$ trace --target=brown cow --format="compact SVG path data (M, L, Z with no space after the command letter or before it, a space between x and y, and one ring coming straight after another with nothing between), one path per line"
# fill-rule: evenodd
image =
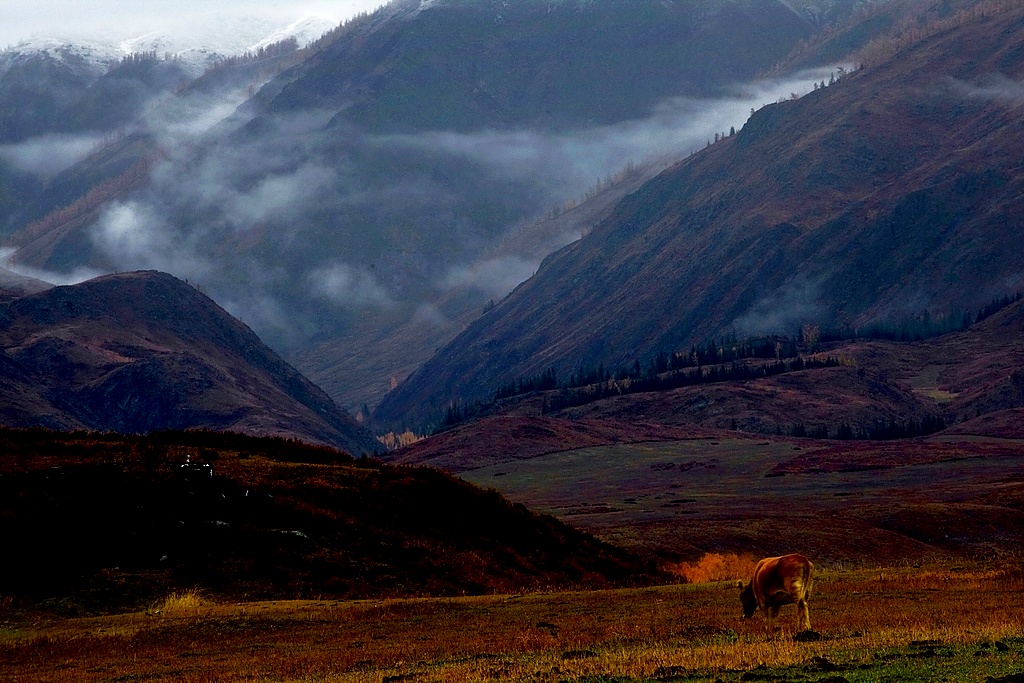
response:
M741 590L740 597L743 607L744 618L750 618L759 608L767 620L767 630L771 631L772 619L777 616L780 608L785 605L797 603L797 631L811 629L807 601L811 594L813 565L807 558L799 554L790 554L779 557L761 559L756 566L750 583L744 585L742 581L737 584Z

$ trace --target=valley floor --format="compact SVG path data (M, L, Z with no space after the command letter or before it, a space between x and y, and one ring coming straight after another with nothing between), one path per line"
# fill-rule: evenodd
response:
M213 603L193 594L173 597L146 612L71 619L22 614L0 604L0 679L21 683L161 680L191 682L279 681L290 683L461 681L637 682L642 681L1009 681L1024 680L1024 627L1020 607L1024 571L1014 566L967 565L819 571L811 604L811 619L818 641L793 640L793 608L782 610L783 633L768 639L760 619L741 621L735 584L728 582L604 591L381 601L285 601L233 604Z
M502 462L459 473L462 478L484 487L494 487L511 500L538 512L549 513L618 546L694 560L707 553L778 555L798 549L821 564L851 566L867 561L877 564L928 563L956 557L1016 559L1024 539L1024 440L940 434L929 438L889 441L848 441L732 436L587 447Z

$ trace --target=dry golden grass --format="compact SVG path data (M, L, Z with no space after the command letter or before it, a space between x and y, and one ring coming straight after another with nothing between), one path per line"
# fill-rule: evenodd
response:
M149 614L154 616L158 615L167 618L175 618L196 617L210 613L215 605L214 602L203 597L199 591L193 589L183 592L173 593L165 598L157 607L149 610Z
M605 591L463 598L366 601L310 601L222 604L176 597L164 605L184 610L191 619L148 617L143 613L88 619L6 622L0 629L0 678L21 683L161 679L197 683L201 681L315 683L403 681L547 681L650 680L668 673L689 680L738 680L740 673L760 665L775 668L803 665L821 656L849 668L877 664L886 652L924 641L954 648L1004 640L1015 644L1001 659L1024 668L1023 637L1019 605L1024 573L990 567L819 571L811 607L812 626L824 637L818 642L794 642L795 612L783 610L784 633L767 638L762 620L741 621L735 583L726 582Z

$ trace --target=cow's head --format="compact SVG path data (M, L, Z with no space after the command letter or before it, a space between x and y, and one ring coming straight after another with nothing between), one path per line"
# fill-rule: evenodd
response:
M749 618L753 616L758 607L758 603L753 591L752 582L745 585L742 581L738 581L737 585L740 590L740 599L742 604L743 614L743 618Z

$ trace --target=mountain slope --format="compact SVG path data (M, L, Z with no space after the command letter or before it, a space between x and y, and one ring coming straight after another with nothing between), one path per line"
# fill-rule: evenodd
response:
M134 433L168 429L205 428L294 437L335 446L353 453L374 452L378 443L318 389L262 343L254 333L197 290L168 275L153 271L104 276L75 286L58 287L9 301L0 308L0 348L3 352L3 380L11 389L3 393L5 425L104 430Z
M0 268L0 300L5 300L43 291L53 286L53 285L38 279L17 274L4 268Z
M738 84L755 78L825 23L846 15L860 0L809 0L795 13L789 3L740 0L663 3L658 0L512 3L402 0L340 27L298 63L271 80L243 107L198 107L203 121L223 116L205 135L185 135L193 122L170 117L172 125L152 132L158 143L147 178L66 221L37 221L52 229L15 234L18 264L66 273L85 265L98 271L158 269L201 283L214 299L225 302L275 348L289 356L350 407L375 398L393 377L403 377L475 313L533 272L540 259L519 249L510 255L514 277L505 277L490 259L495 246L519 226L567 204L630 164L668 153L674 159L701 143L717 124L702 120L707 105L735 116ZM452 307L451 284L472 268L481 271L485 286L468 288ZM417 344L409 354L376 353L379 340L395 336ZM210 77L167 101L168 110L222 82ZM420 333L436 316L417 314L441 312L452 326ZM356 373L339 373L351 359L373 358ZM78 167L70 181L111 177ZM119 160L140 159L141 146L112 155ZM384 326L363 325L367 318L389 320ZM26 220L41 219L35 203ZM427 320L411 331L406 322ZM137 240L123 239L126 227Z
M313 108L337 111L339 119L376 131L446 130L465 131L527 127L547 129L606 124L646 116L655 104L670 96L700 96L718 93L724 85L744 81L784 56L797 41L810 35L817 27L849 10L855 3L815 3L821 12L794 12L783 2L746 1L667 3L644 0L640 2L486 2L398 0L377 13L349 36L334 43L289 74L289 81L262 93L256 102L266 111L280 113Z
M955 433L1019 438L1020 428L997 427L1007 412L1024 408L1024 302L1018 302L966 330L919 342L864 340L831 344L824 353L845 359L845 366L789 373L762 380L713 384L661 392L631 394L557 412L550 417L597 420L643 419L665 425L727 429L732 426L748 432L771 433L779 428L788 433L797 423L810 428L826 428L833 437L844 423L859 435L884 424L918 422L930 416L941 416ZM991 415L986 429L972 432L971 419Z
M427 406L439 407L455 396L467 399L490 395L502 381L538 374L553 366L563 374L580 365L613 367L659 350L679 349L734 329L747 333L796 330L803 323L857 322L950 307L974 308L1018 285L1024 276L1024 255L1007 241L1019 231L1024 199L1019 81L1024 75L1024 54L1013 47L1024 34L1024 8L986 2L987 11L962 14L904 40L891 55L799 100L768 106L754 114L741 131L670 169L621 202L588 236L549 257L535 276L476 322L386 398L377 415L391 421Z
M264 41L250 52L229 56L206 50L199 65L192 63L181 53L171 53L148 44L146 51L125 56L113 48L93 47L91 51L75 45L46 40L45 49L27 43L0 55L0 88L8 108L0 107L0 233L13 233L9 243L22 249L21 262L43 264L50 270L73 271L93 249L86 230L97 221L99 208L137 192L160 160L179 154L274 76L306 56L294 40L280 34L280 42Z
M561 389L530 392L490 404L479 416L385 455L389 461L405 464L426 464L459 473L498 464L581 448L649 441L734 438L759 439L794 434L798 425L804 433L832 437L835 451L860 449L872 431L917 424L950 425L931 439L981 436L1010 441L1024 437L1024 344L1024 301L1018 300L964 330L916 342L864 339L827 343L816 356L841 359L839 366L806 368L753 379L723 380L667 389L634 392L613 389L561 409L555 405L573 391ZM775 359L748 360L752 365L775 363Z
M49 41L38 47L28 45L0 52L0 143L15 143L53 133L91 133L100 137L103 132L114 132L120 126L128 125L139 117L147 105L160 95L168 93L193 78L178 61L157 58L155 53L124 55L119 50L100 45L80 46Z

